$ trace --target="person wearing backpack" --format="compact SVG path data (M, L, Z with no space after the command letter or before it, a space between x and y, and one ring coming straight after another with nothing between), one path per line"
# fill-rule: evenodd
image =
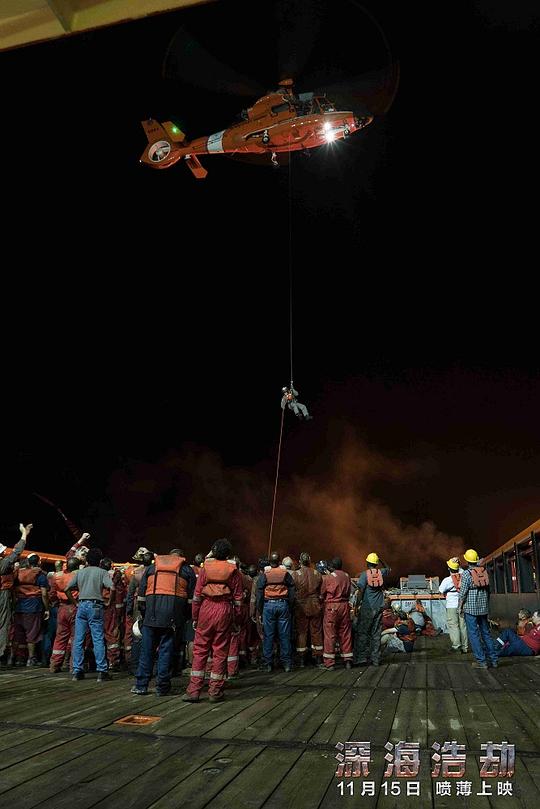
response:
M465 552L464 557L469 566L461 575L459 595L459 613L464 615L470 644L475 660L472 664L473 668L488 669L488 659L492 667L497 667L498 651L491 636L488 621L490 588L488 575L480 560L477 551L470 549Z

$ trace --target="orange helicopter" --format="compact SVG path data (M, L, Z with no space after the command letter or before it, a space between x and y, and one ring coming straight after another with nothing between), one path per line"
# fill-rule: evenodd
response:
M140 158L141 162L155 169L166 169L183 159L196 179L204 179L208 173L199 160L200 155L225 154L236 159L277 166L288 161L292 151L309 155L312 149L341 140L365 128L388 110L396 93L399 79L399 65L392 55L385 33L372 15L354 0L272 0L276 26L268 34L271 50L276 37L278 87L264 94L264 84L245 75L215 55L213 48L220 44L234 50L236 39L215 37L210 51L184 27L178 30L169 44L163 64L162 77L170 82L172 93L185 95L186 87L190 85L228 96L241 95L258 99L243 111L232 125L215 133L188 141L182 129L170 120L161 123L153 118L141 121L149 143ZM222 17L203 27L203 32L210 29L240 32L240 47L253 38L244 33L245 0L232 0L222 7ZM354 54L352 70L345 70L332 59L332 70L326 64L326 52L331 39L335 53ZM317 51L319 41L323 47L324 67L302 78L302 68ZM258 28L253 39L259 51L265 53L261 32ZM360 68L356 53L357 48L364 57ZM212 9L213 16L220 9Z
M324 95L316 95L312 92L295 95L291 78L279 82L279 89L260 98L250 107L241 113L241 120L226 129L206 137L202 137L186 142L184 133L170 121L161 124L152 119L141 122L149 142L140 161L156 169L169 168L183 158L196 178L201 180L207 176L207 172L198 159L200 155L213 154L249 154L268 155L273 165L279 166L277 155L281 153L315 148L345 138L369 125L374 120L371 114L357 115L352 110L340 110Z

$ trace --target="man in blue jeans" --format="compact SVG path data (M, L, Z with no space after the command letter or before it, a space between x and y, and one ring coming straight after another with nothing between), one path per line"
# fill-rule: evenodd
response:
M490 587L488 573L480 563L478 553L472 549L465 551L464 557L470 566L461 574L458 613L464 614L467 631L471 647L475 660L472 665L474 668L487 669L489 660L492 667L497 667L498 651L490 632L488 620Z
M278 634L281 661L285 671L290 672L292 664L291 614L294 603L295 595L295 584L290 574L284 566L279 564L279 556L275 551L270 558L270 565L258 576L256 600L258 613L262 615L263 633L263 653L266 672L272 672L273 647L275 635Z
M114 590L113 582L109 572L99 567L102 556L101 550L97 548L91 548L87 555L87 566L77 571L66 588L65 592L71 604L77 605L72 593L73 589L79 592L77 612L75 620L75 634L72 654L73 664L73 680L84 680L84 647L86 634L89 628L92 637L94 654L96 662L98 682L112 679L108 672L108 668L104 635L104 606L103 589Z
M148 695L148 687L153 671L155 653L158 651L156 692L158 696L166 696L171 690L172 667L176 633L182 633L186 617L187 604L192 600L196 582L196 576L180 549L173 549L166 555L158 555L152 564L146 567L141 579L137 600L139 609L143 616L141 647L135 685L131 689L131 693L139 695Z

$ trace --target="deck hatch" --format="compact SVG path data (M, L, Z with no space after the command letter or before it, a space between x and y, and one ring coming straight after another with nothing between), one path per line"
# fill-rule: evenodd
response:
M136 715L128 715L119 719L114 722L114 724L131 725L137 726L150 724L158 721L162 718L158 716Z

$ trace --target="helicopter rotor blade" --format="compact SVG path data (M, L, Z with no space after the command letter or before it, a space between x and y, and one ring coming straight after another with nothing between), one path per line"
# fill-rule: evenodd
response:
M264 93L264 88L256 82L218 59L199 43L187 30L180 28L176 32L168 46L163 62L162 73L164 78L194 85L214 92L255 97L259 96Z
M362 112L368 112L372 115L379 116L384 115L389 109L395 97L399 84L400 69L398 62L394 62L386 68L371 71L351 79L347 78L329 85L313 88L314 95L326 95L337 107Z
M277 27L277 51L279 80L291 79L295 80L304 68L319 37L323 21L328 11L328 0L277 0L274 9L274 17Z

